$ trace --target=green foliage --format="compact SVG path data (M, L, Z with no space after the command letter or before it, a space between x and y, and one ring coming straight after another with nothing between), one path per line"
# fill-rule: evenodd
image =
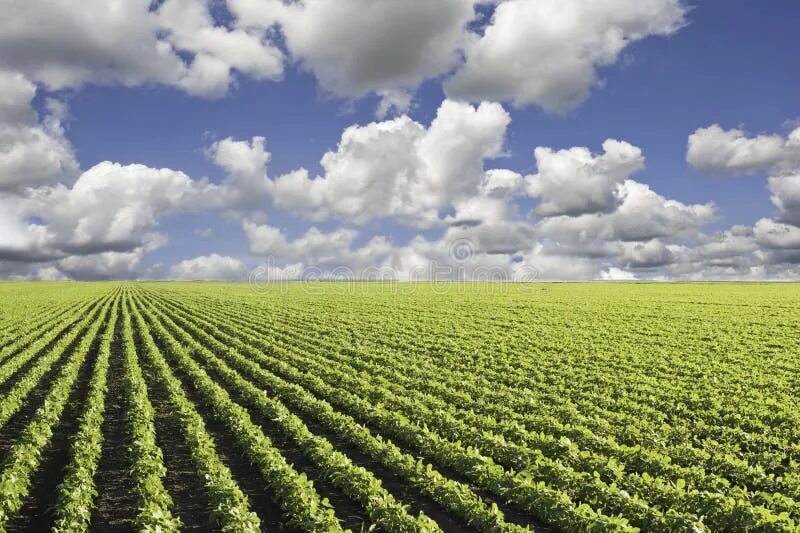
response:
M792 284L415 284L300 284L257 288L227 284L47 284L0 285L0 429L23 409L34 391L45 387L45 398L0 461L0 532L20 510L95 338L98 352L65 466L61 467L53 531L89 531L97 496L95 480L101 456L109 379L121 380L132 482L137 496L136 530L177 531L182 527L165 483L166 465L157 438L156 413L150 399L157 391L178 422L180 435L207 496L214 528L225 531L261 531L262 524L205 427L207 419L222 427L273 496L285 527L317 532L342 531L338 509L317 492L320 481L351 500L366 516L365 529L407 532L440 532L435 516L413 511L405 494L426 499L466 530L522 532L541 525L564 531L795 531L800 529L800 334L800 286ZM257 421L269 423L269 434L302 455L315 474L309 477L291 465ZM123 376L109 376L110 360L122 357ZM387 474L406 488L385 486ZM42 381L54 365L59 365L50 383Z

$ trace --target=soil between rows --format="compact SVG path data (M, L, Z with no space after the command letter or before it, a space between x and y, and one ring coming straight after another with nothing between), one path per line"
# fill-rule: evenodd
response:
M128 453L130 437L126 422L123 359L121 336L122 319L119 314L111 346L104 414L104 419L101 429L103 437L102 449L95 479L95 484L98 494L96 506L91 519L91 529L98 531L132 531L135 517L136 501L133 484L130 477L131 463Z

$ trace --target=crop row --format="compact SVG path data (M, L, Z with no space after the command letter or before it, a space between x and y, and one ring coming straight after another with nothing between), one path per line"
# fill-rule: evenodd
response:
M658 484L647 474L636 479L638 490L647 489L649 497L664 506L704 509L709 516L705 519L720 524L728 523L736 516L748 516L742 520L770 523L784 521L780 516L772 515L764 509L750 508L752 516L742 512L748 508L734 500L711 493L689 492L684 491L685 482L679 481L677 486ZM454 422L452 418L438 416L428 413L429 419L417 419L439 429L454 438L469 436L484 449L489 450L496 456L505 457L507 463L511 462L517 466L525 466L527 451L528 461L535 460L543 473L549 468L563 479L564 473L559 471L536 453L532 454L523 447L510 445L496 438L481 438L480 429L471 430L466 424ZM357 386L351 382L342 381L342 375L332 370L330 365L321 364L313 368L317 375L331 374L331 381L346 384L350 388ZM573 486L585 491L592 486L591 479L578 475ZM405 413L413 416L415 404L406 402ZM193 313L197 316L207 316L213 312L210 308ZM370 397L377 401L376 388L372 388ZM243 337L241 326L237 325L234 330ZM248 342L259 342L258 338L247 338ZM514 457L514 453L522 452L522 457ZM302 361L303 367L309 368L307 361ZM292 361L296 354L289 358L284 360ZM336 364L337 369L344 365Z
M58 422L65 407L75 381L81 367L84 363L97 334L105 323L113 297L106 297L97 319L93 321L80 340L76 348L69 354L69 358L51 385L44 401L12 446L0 466L0 531L5 531L9 519L18 512L31 487L31 476L36 471L43 453L53 436L53 429Z

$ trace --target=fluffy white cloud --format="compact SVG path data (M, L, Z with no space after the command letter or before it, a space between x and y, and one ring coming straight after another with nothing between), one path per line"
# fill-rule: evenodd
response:
M141 262L145 249L140 247L129 252L105 252L94 254L78 256L70 256L56 262L56 270L66 277L81 280L108 279L126 279L137 278L139 274L137 268ZM46 271L48 276L56 275L53 271Z
M179 262L171 267L170 272L171 279L186 280L238 280L244 278L246 271L246 267L240 260L227 256L222 256L218 254L212 254L205 256L201 256Z
M718 266L723 265L728 266L738 264L743 258L747 258L759 248L753 237L753 228L741 225L736 225L728 229L709 236L701 235L698 243L690 252L698 260L709 264Z
M282 53L266 39L265 33L217 25L209 12L206 0L167 0L156 7L150 0L86 0L78 7L68 0L30 0L23 2L0 0L0 7L4 15L0 20L0 67L20 72L51 89L80 86L86 83L117 84L132 86L150 83L158 83L180 87L192 94L209 97L224 96L233 80L233 70L256 79L275 79L281 76L283 69Z
M225 95L232 80L230 70L234 69L255 79L278 79L283 73L283 56L279 49L264 39L263 32L217 26L208 10L206 0L167 0L156 10L160 29L166 32L166 38L176 49L196 54L187 74L180 83L188 92L202 96L217 97Z
M706 128L700 128L690 135L688 143L687 160L694 167L706 172L720 172L745 173L760 170L769 171L768 188L771 194L771 200L778 210L777 221L762 219L755 226L761 243L768 247L780 247L775 245L778 233L784 236L780 239L786 238L786 233L800 225L800 128L793 129L785 138L779 135L760 135L748 138L742 129L725 130L715 124Z
M610 267L609 269L600 273L600 279L608 281L632 281L637 279L635 274L629 271L615 267Z
M75 87L87 82L112 83L135 85L148 82L177 83L182 72L183 63L168 43L156 37L157 19L149 8L150 0L127 0L123 1L91 0L82 1L79 8L71 0L31 0L20 2L13 0L0 0L0 7L4 15L0 19L0 66L23 73L34 81L43 83L52 89Z
M713 204L697 204L687 205L675 200L667 199L653 191L648 185L629 180L617 186L615 194L619 201L619 208L609 213L598 213L573 216L563 215L545 218L537 224L538 233L543 236L570 242L591 243L596 240L615 241L646 241L658 238L676 238L693 234L702 226L713 220L715 210Z
M125 251L141 245L150 238L162 216L204 205L204 194L209 186L206 182L195 182L184 173L168 169L155 169L140 165L123 165L103 161L83 173L71 188L61 184L36 190L26 199L25 208L27 216L36 216L46 221L49 241L53 247L69 253L89 253L95 251Z
M36 86L21 74L8 71L0 71L0 122L13 124L20 123L27 123L35 120L36 116L30 104L36 92Z
M498 104L484 103L476 107L447 100L443 102L429 129L405 116L387 121L349 127L343 133L336 151L325 153L321 162L325 175L311 179L304 169L280 177L275 181L274 195L276 204L314 220L336 217L361 224L373 219L396 216L411 220L420 226L429 225L439 219L439 212L477 194L485 178L483 160L501 155L506 128L510 121L508 113Z
M754 226L754 235L757 242L766 248L775 249L800 249L800 227L792 225L779 223L769 219L761 218Z
M705 128L700 128L690 135L688 140L687 161L694 167L705 172L721 172L744 173L760 170L770 170L775 172L800 166L800 128L795 129L785 138L779 135L760 135L749 138L742 129L723 130L717 123Z
M577 147L556 151L546 147L538 147L535 151L538 173L526 178L528 195L541 198L541 202L535 210L536 214L544 216L567 215L573 216L588 213L613 211L618 205L621 199L617 189L630 175L644 168L644 158L639 148L625 142L609 139L603 143L604 154L593 156L588 148Z
M19 261L35 261L52 258L53 254L48 251L46 246L47 240L46 227L26 222L25 217L22 212L23 206L20 198L0 195L0 260Z
M276 43L280 41L297 64L315 74L323 91L345 98L379 96L378 115L382 117L393 110L404 113L411 105L414 92L423 81L457 73L446 85L450 94L472 100L512 101L515 105L539 104L550 110L565 110L581 102L597 81L596 67L613 63L628 44L651 35L669 35L682 25L685 12L680 0L604 0L590 3L583 0L506 0L498 2L491 23L484 30L474 8L485 0L454 0L398 2L391 0L305 0L287 3L279 0L164 0L156 3L149 0L84 0L78 9L69 0L0 0L0 67L16 71L53 90L90 83L136 85L156 83L179 87L191 94L206 97L222 97L236 81L237 73L257 80L281 78L286 60ZM212 7L223 15L214 19ZM467 30L471 23L477 34Z
M310 228L305 234L294 240L289 240L283 231L278 228L264 224L260 225L245 220L242 224L249 246L250 254L277 258L283 261L288 260L313 258L317 261L325 261L326 256L349 249L357 234L354 230L340 229L327 233L321 231L315 227Z
M371 93L382 95L381 113L393 108L405 111L410 103L410 94L423 80L443 74L456 65L465 35L465 26L473 17L475 0L454 0L398 2L394 0L374 0L367 2L356 0L306 0L285 5L278 2L254 2L250 0L231 1L231 7L241 27L267 27L279 22L289 52L301 65L315 74L324 90L349 98L358 98Z
M800 173L796 174L773 176L769 178L768 187L771 193L771 199L773 203L778 209L778 215L780 220L800 226Z
M610 227L614 236L622 241L644 240L667 237L674 237L693 232L703 225L712 221L715 214L715 209L712 203L687 205L676 200L667 199L655 192L647 185L631 180L627 180L617 189L622 201L618 209L610 215Z
M36 87L21 74L4 71L0 71L0 192L22 192L25 188L54 183L61 180L70 181L79 171L70 143L66 140L61 122L64 110L61 104L53 100L49 101L49 112L41 121L31 106L31 102L36 92Z
M226 172L226 179L214 194L216 204L227 209L244 211L264 209L273 189L273 182L267 177L267 165L271 157L270 153L265 150L265 139L261 137L253 137L249 142L227 138L213 143L207 152L212 161Z
M659 267L668 264L673 261L674 257L672 251L663 243L657 239L652 239L645 242L628 242L623 244L623 250L622 259L625 265L630 268L646 268Z
M473 35L465 48L466 63L445 85L448 96L475 100L512 101L516 107L535 103L548 110L561 112L574 107L586 99L592 87L598 84L597 67L616 62L621 52L631 43L649 36L672 34L683 25L686 7L678 0L507 0L497 5L492 19L482 35Z
M479 190L482 196L497 198L501 198L518 195L522 193L524 188L524 179L522 175L507 169L489 169L484 175L480 184Z

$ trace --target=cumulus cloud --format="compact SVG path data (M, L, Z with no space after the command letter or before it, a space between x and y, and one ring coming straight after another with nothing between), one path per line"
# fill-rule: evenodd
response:
M145 251L142 246L128 252L105 252L87 255L76 255L67 257L56 262L56 270L66 277L79 280L112 279L136 279L139 275L137 268L140 264ZM48 275L55 275L50 270Z
M65 136L61 122L64 112L64 107L54 100L49 101L49 113L40 120L37 114L31 106L31 102L36 92L36 86L20 74L6 71L0 71L0 192L22 192L25 188L71 180L78 172L78 165L71 146Z
M175 49L196 54L186 75L179 84L190 93L202 96L217 97L225 95L232 81L231 70L234 69L255 79L277 79L283 74L283 56L279 49L265 39L263 32L229 28L216 24L208 10L206 0L167 0L158 9L156 13L160 29L165 32L166 39Z
M690 232L696 231L699 227L712 221L715 214L715 209L712 203L700 204L685 204L676 200L667 199L653 191L648 185L627 179L618 189L618 193L622 200L618 209L610 215L610 227L613 235L623 241L644 240L667 237L675 237Z
M20 72L51 89L79 86L85 82L118 83L131 86L149 82L177 83L184 65L170 45L156 36L157 20L149 8L150 0L127 0L123 2L109 2L105 0L87 0L80 3L80 10L71 0L31 0L23 2L4 0L0 3L4 15L0 20L0 66Z
M205 256L199 256L194 258L181 261L170 268L170 275L172 279L183 280L236 280L243 279L246 273L246 267L241 261L232 257L224 256L215 253Z
M156 169L140 165L122 165L105 161L96 165L82 174L71 188L61 184L33 191L25 203L26 214L46 220L48 237L54 247L68 253L82 253L104 250L126 250L142 245L156 228L161 216L175 213L201 204L207 183L198 183L182 172L164 168Z
M637 279L634 273L626 270L615 267L610 267L609 269L601 272L600 277L601 280L612 281L632 281Z
M631 43L650 36L671 35L683 25L687 8L678 0L605 0L588 2L583 0L507 0L498 4L490 23L481 35L472 34L465 48L465 63L445 85L448 96L473 100L511 101L515 106L536 104L550 111L563 112L576 106L587 98L592 87L599 85L597 68L615 63L624 49Z
M769 178L768 187L771 193L771 200L778 210L778 216L780 220L800 226L800 174L785 175L773 176Z
M771 248L780 248L776 243L784 240L800 226L800 128L796 128L786 136L765 134L749 137L740 129L725 130L716 124L699 129L690 135L688 142L687 161L696 168L705 172L730 173L745 173L761 170L769 172L768 186L771 201L777 208L776 221L765 219L759 220L754 228L759 236L759 243Z
M221 207L233 210L243 211L264 209L273 189L273 182L267 177L267 165L271 157L270 153L265 150L265 137L256 136L249 141L238 140L228 138L215 142L208 148L207 153L213 162L226 172L226 179L214 193L216 203Z
M374 0L366 3L358 0L306 0L285 5L278 2L254 2L250 0L235 0L230 3L241 27L269 27L278 22L290 54L303 66L315 74L324 90L348 98L359 98L369 94L381 95L380 115L393 108L402 112L407 110L411 100L410 95L423 80L444 74L456 65L465 36L465 27L474 16L474 0L456 0L397 2L393 0Z
M765 134L749 137L740 129L725 130L717 124L698 129L688 137L687 161L694 167L704 172L715 173L746 173L758 170L769 170L776 172L800 166L800 128L795 129L785 138L779 135Z
M154 83L178 87L193 95L212 98L224 96L240 75L260 80L281 78L286 60L278 42L297 64L315 75L323 92L350 99L373 95L379 96L378 116L409 110L417 87L425 80L440 79L457 72L447 83L448 93L461 99L511 101L517 106L535 104L559 112L579 104L598 83L596 68L613 63L629 43L649 36L673 34L684 22L685 9L679 0L605 0L600 2L508 0L498 3L489 26L477 23L475 6L483 0L454 0L397 2L393 0L304 0L290 3L277 0L229 0L220 3L201 0L125 1L85 0L78 9L69 0L0 0L4 16L0 24L0 67L16 71L51 89L74 88L89 83L135 86ZM210 7L223 14L215 18Z
M124 2L110 2L106 0L85 0L77 10L75 3L67 0L31 0L24 2L0 1L4 15L0 21L0 67L22 73L30 79L51 89L74 88L86 83L117 84L128 86L156 83L180 87L192 94L208 97L223 96L234 81L233 70L256 79L274 79L281 76L283 69L282 53L263 34L217 24L212 17L204 0L167 0L156 6L148 0L128 0Z
M643 242L631 242L623 243L623 250L622 259L625 265L630 268L650 268L663 266L672 262L674 258L672 251L664 243L657 239L653 239Z
M752 227L741 225L736 225L728 229L708 236L700 235L698 244L691 250L691 254L696 260L717 266L724 265L729 266L737 264L744 258L748 258L753 253L759 250L759 246L755 241Z
M766 248L775 249L796 249L800 250L800 227L792 225L779 223L767 218L761 218L754 226L754 235L757 242Z
M47 250L46 241L47 241L46 228L43 226L26 222L22 209L23 207L19 198L0 195L0 260L15 261L36 261L51 258L53 254Z
M163 244L163 237L157 231L163 218L180 213L222 210L242 213L264 209L271 183L264 172L270 154L264 152L263 138L256 138L249 142L226 139L215 144L208 150L215 162L226 170L227 178L217 185L205 179L193 179L185 173L167 168L153 168L138 164L124 165L107 161L101 162L79 175L72 185L62 183L27 189L23 196L0 198L3 208L3 231L0 235L0 257L34 261L63 258L68 255L85 256L108 252L127 253L140 248L146 251Z
M334 254L348 249L358 233L353 230L341 228L327 234L314 227L310 228L305 234L294 240L289 240L283 231L276 227L265 224L261 225L245 220L242 224L249 246L250 253L256 255L277 257L283 260L293 260L313 257L317 261L324 261L326 255Z
M648 185L631 180L627 180L616 187L615 195L619 202L617 209L609 213L596 213L573 216L563 215L543 218L537 225L538 230L541 235L573 242L590 243L598 239L609 241L644 241L660 238L674 238L690 235L704 225L712 221L715 213L714 204L685 204L675 200L667 199L653 191Z
M593 156L588 148L577 147L556 151L546 147L539 147L534 151L538 172L526 179L528 194L534 197L541 197L541 202L534 211L541 216L569 215L573 216L588 213L612 211L618 206L621 199L617 189L628 177L644 167L644 158L639 148L625 142L609 139L603 143L604 154Z
M401 217L423 227L438 220L440 211L476 194L485 177L483 160L501 155L506 129L510 121L508 113L498 104L484 103L477 106L445 100L440 107L436 117L427 129L407 116L363 126L351 126L344 131L336 151L327 152L320 161L325 173L312 179L304 168L282 176L275 181L274 196L277 205L314 220L336 217L359 224L378 218Z

